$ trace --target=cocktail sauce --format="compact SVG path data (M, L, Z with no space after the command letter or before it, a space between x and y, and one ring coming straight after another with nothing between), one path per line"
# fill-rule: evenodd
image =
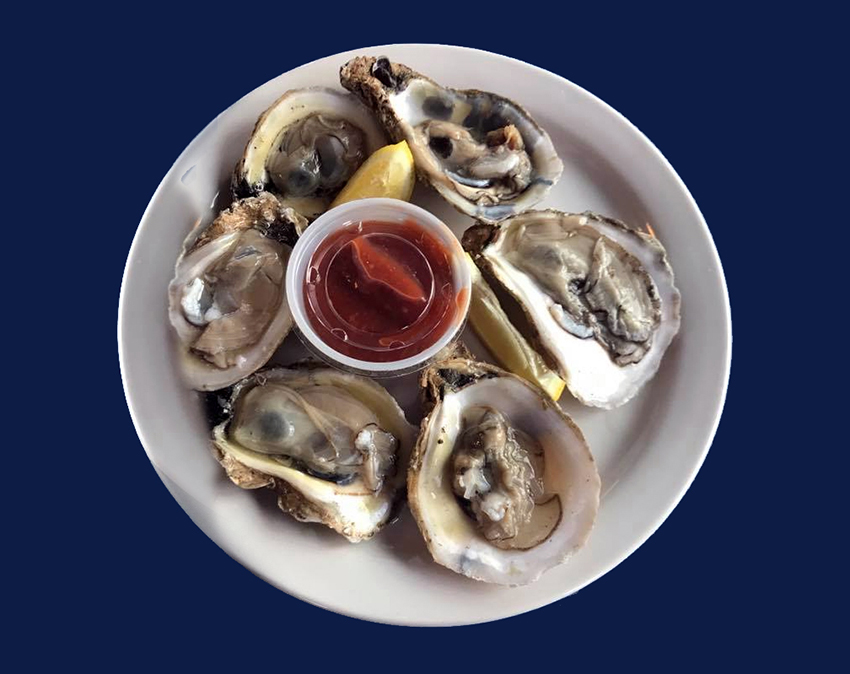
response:
M401 222L365 221L354 222L331 234L317 246L310 259L304 281L304 302L307 316L313 329L328 346L345 355L370 362L390 362L414 356L438 341L454 320L465 298L456 294L450 255L444 244L413 220Z

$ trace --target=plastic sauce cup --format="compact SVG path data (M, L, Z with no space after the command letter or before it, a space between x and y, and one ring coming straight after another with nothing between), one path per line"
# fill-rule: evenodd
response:
M393 377L417 371L432 362L438 353L460 334L465 324L471 293L471 278L463 250L457 237L443 222L426 210L403 201L384 198L372 198L358 200L341 205L323 214L309 226L297 242L291 254L286 273L286 295L294 320L295 333L312 353L334 367L351 372L376 377ZM356 358L340 352L325 342L312 326L305 302L305 288L310 263L317 249L329 237L350 226L369 221L405 223L411 220L443 245L449 257L454 288L454 297L459 298L453 320L446 325L436 341L419 352L402 359L378 362Z

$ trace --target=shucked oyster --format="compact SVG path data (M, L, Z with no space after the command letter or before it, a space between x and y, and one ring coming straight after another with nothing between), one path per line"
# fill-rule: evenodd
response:
M574 396L587 405L611 408L627 402L655 373L668 346L680 327L680 298L664 248L656 238L631 229L618 221L589 213L569 214L551 210L526 212L505 220L499 226L477 225L465 231L462 243L482 269L520 303L529 321L536 347L559 373Z
M402 64L391 63L386 58L358 57L343 65L340 75L342 85L353 92L375 111L394 140L406 140L412 151L419 175L460 211L482 220L493 222L531 207L542 199L561 174L562 164L548 135L520 105L498 95L486 92L445 88Z
M239 201L223 212L196 239L178 261L174 278L169 285L169 318L178 335L180 363L186 382L196 390L212 390L229 386L265 364L289 332L293 323L285 295L285 271L291 249L307 221L291 209L283 207L276 197L266 192L257 196Z
M387 143L385 135L371 114L352 96L329 89L314 88L288 91L260 116L233 176L232 189L235 198L255 195L262 191L269 191L280 195L284 201L310 220L326 210L332 199L371 153Z
M595 464L581 432L559 406L522 379L490 365L459 357L437 363L423 373L422 384L426 412L408 474L408 496L411 509L434 560L470 578L506 585L522 585L536 580L543 572L562 562L583 545L592 527L598 506L600 483Z
M261 371L237 384L224 408L224 420L213 429L213 439L218 459L233 482L246 489L269 487L277 491L279 507L300 521L324 523L353 542L369 538L390 520L403 491L404 469L414 441L415 430L406 420L396 401L380 386L368 379L328 368L307 366L294 368L272 368Z

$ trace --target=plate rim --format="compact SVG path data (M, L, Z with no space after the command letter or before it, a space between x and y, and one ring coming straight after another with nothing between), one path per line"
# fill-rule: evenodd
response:
M120 373L125 401L138 439L155 471L171 495L196 526L226 554L250 572L275 588L301 601L345 616L379 624L407 626L456 626L480 624L510 618L550 605L578 592L608 573L627 559L651 537L669 517L692 485L713 443L724 410L730 380L733 342L731 304L724 269L713 237L699 206L682 179L668 160L644 133L624 115L600 98L563 76L521 59L478 48L441 43L393 43L363 46L320 57L280 73L247 92L218 113L189 141L165 173L148 201L136 228L123 271L118 304L117 337ZM172 480L160 471L141 429L138 415L131 399L126 372L126 354L122 328L127 311L126 288L129 271L139 253L139 235L155 202L183 158L198 139L226 113L255 91L272 81L301 68L312 66L322 61L348 56L361 52L397 48L428 49L476 53L531 69L544 76L556 79L559 85L571 89L573 93L603 107L628 128L671 176L694 213L708 243L713 262L716 266L723 299L724 354L721 391L714 404L711 427L690 473L663 509L659 510L653 521L621 555L616 555L578 585L520 610L500 611L497 616L476 620L425 622L398 620L383 620L344 606L324 604L305 595L295 587L284 586L280 581L269 578L240 557L237 549L230 550L216 539L191 516L182 499L172 487Z

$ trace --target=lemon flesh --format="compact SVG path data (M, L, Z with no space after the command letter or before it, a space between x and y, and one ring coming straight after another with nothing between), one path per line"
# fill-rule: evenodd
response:
M559 399L565 387L565 382L547 366L541 357L510 322L493 291L481 274L471 257L467 253L467 260L470 267L472 282L471 300L468 319L476 333L502 367L540 387L555 401Z
M402 141L396 144L384 146L373 153L358 169L332 203L331 208L354 200L377 197L392 198L407 201L411 198L415 183L415 174L413 157L406 141Z

